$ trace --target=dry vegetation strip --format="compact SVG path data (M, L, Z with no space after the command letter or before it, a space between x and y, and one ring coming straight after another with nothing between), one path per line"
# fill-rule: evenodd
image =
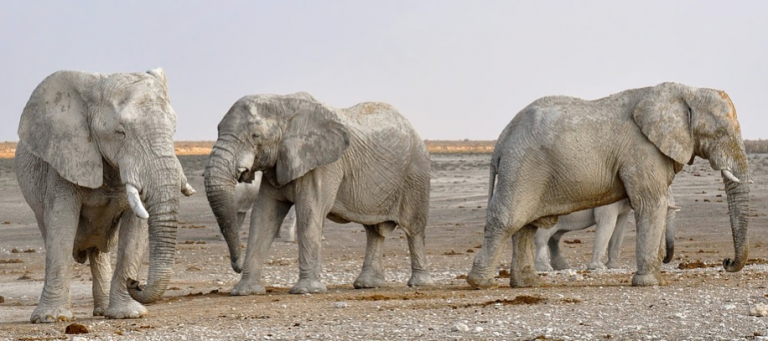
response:
M428 149L431 154L472 153L492 153L495 145L495 140L480 140L476 141L468 140L425 140ZM205 155L209 154L215 141L177 141L175 146L177 155ZM768 140L761 140L744 140L747 153L768 153ZM14 157L16 146L16 142L0 142L0 158L10 158Z

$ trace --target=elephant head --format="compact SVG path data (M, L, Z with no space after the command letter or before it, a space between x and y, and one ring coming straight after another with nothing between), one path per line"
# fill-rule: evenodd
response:
M730 98L725 92L711 89L696 88L674 83L663 83L650 89L648 94L638 103L632 114L635 122L640 128L645 136L664 154L675 161L678 170L686 163L691 164L695 156L709 160L711 167L721 172L726 189L735 253L734 259L725 259L723 263L725 269L730 272L740 271L748 259L748 244L747 235L748 223L747 214L749 202L749 170L746 153L735 108Z
M60 71L49 76L36 88L22 113L18 134L33 154L47 162L65 179L76 185L92 189L117 185L109 180L118 176L126 191L131 208L142 219L149 219L150 266L147 285L143 290L129 289L131 296L141 303L149 303L162 296L170 279L174 259L180 191L190 194L194 192L186 183L180 164L175 155L173 139L177 118L169 100L166 77L161 68L142 73L121 73L109 75L71 71Z
M209 157L204 174L207 197L229 249L232 268L237 272L241 271L241 253L234 195L237 182L251 182L256 171L263 171L262 187L266 181L274 187L280 187L316 168L336 161L343 155L349 145L349 133L335 113L305 92L285 96L267 95L246 96L238 100L230 109L218 125L218 138Z

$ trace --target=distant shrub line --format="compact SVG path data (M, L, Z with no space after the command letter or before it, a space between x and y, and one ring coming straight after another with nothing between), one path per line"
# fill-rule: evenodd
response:
M435 154L470 153L488 154L492 153L496 140L466 140L425 140L425 143L430 153ZM175 143L177 155L205 155L209 153L215 141L178 141ZM768 140L759 139L757 140L744 140L746 150L748 154L764 154L768 153ZM13 158L16 147L16 142L0 142L0 158Z

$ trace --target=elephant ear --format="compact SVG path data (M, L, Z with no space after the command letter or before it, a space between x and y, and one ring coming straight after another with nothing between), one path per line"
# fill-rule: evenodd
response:
M146 73L151 75L158 79L161 83L166 91L166 93L168 88L167 83L167 77L163 69L164 68L159 67L157 68L146 71Z
M20 140L27 145L32 153L51 165L65 179L78 185L90 188L97 188L102 185L103 179L102 157L96 143L92 140L88 123L88 103L86 94L91 86L98 81L100 75L69 71L60 71L49 76L34 90L22 113L18 133Z
M346 127L339 121L336 115L319 104L302 101L297 114L293 115L288 122L286 131L279 146L276 167L278 185L282 186L316 168L336 161L343 155L349 145L349 134Z
M670 83L664 83L650 89L649 93L637 104L633 113L633 119L647 138L663 153L682 165L688 163L693 155L694 143L691 131L691 110L684 98L682 85Z

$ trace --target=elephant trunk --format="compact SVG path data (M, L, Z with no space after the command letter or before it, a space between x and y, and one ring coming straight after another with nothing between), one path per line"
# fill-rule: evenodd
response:
M240 260L242 252L240 246L239 227L234 195L237 182L236 165L234 164L235 156L229 144L218 141L214 147L209 158L205 171L205 185L207 198L222 233L228 246L230 255L231 265L235 272L240 273L241 269Z
M665 235L665 256L663 260L664 264L671 262L674 256L674 245L675 229L676 210L672 208L668 208L666 220Z
M179 186L180 180L180 171L177 164L169 161L150 165L145 169L148 175L145 179L154 179L142 188L145 195L149 216L149 255L150 263L148 273L147 285L141 289L136 280L128 280L129 293L132 298L141 303L152 303L163 295L169 283L173 270L178 222L178 214L180 190Z
M732 173L737 179L733 179L723 172L723 179L726 189L735 253L734 259L727 258L723 261L723 265L726 271L731 272L735 272L741 270L747 262L749 250L747 233L748 229L748 221L747 214L749 207L749 178L748 165L746 159L746 155L742 153L735 161Z

